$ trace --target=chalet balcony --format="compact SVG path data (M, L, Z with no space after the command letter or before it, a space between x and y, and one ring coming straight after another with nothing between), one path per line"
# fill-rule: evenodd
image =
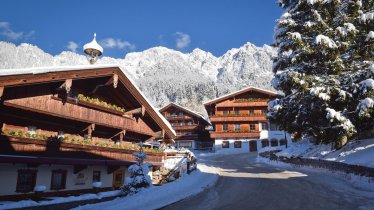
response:
M260 132L258 131L227 131L225 132L211 132L211 138L259 138L260 136Z
M192 119L190 116L184 115L183 116L179 115L171 115L164 117L168 120L188 120Z
M198 128L199 125L195 124L196 125L186 125L180 126L182 125L176 125L172 126L174 130L196 130L194 129Z
M257 114L253 115L216 115L210 116L211 123L212 122L234 122L253 121L266 121L267 119L266 114Z
M198 134L188 134L190 135L185 134L183 135L177 135L177 136L175 140L197 140L198 138Z
M136 150L130 149L117 148L91 145L76 144L74 143L58 142L24 137L20 137L4 135L0 135L0 154L5 155L10 157L14 156L21 157L32 157L36 160L41 158L47 161L52 161L55 159L59 159L59 161L49 164L72 164L76 164L76 161L88 164L92 163L93 164L97 163L106 165L110 164L119 165L129 165L136 162L135 157L131 154ZM164 154L163 152L158 152L144 151L149 156L145 160L157 165L161 164ZM6 160L2 157L0 162ZM41 162L40 164L45 164Z
M97 125L121 130L125 130L142 134L152 136L154 132L140 119L138 122L130 116L121 115L122 112L116 110L110 109L80 100L76 103L68 100L64 105L59 97L48 96L40 96L24 99L15 99L4 101L5 106L26 110L38 113L45 114L66 119L70 119L86 123L93 123Z
M266 100L262 101L252 100L234 100L232 101L227 101L217 104L216 108L217 107L267 107L268 105L268 101Z

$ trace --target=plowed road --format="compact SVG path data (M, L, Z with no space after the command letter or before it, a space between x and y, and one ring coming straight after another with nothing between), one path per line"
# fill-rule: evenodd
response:
M206 159L207 164L211 164L222 168L219 178L215 186L208 189L197 195L188 198L163 208L166 210L176 210L191 209L195 210L222 209L269 209L273 210L290 209L310 210L323 209L332 210L336 209L340 210L345 209L374 209L374 191L366 191L362 188L354 187L347 179L326 172L309 169L304 169L288 167L284 168L256 162L257 153L249 153L251 154L230 155Z

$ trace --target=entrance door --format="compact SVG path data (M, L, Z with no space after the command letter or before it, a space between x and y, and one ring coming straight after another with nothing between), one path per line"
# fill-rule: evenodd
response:
M251 142L250 140L250 152L258 151L257 150L257 141L256 140L252 140Z
M113 172L113 187L116 189L120 188L124 183L124 174L123 170L119 169Z

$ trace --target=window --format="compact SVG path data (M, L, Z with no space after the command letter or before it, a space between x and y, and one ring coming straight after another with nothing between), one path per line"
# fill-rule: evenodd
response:
M264 139L260 142L262 142L262 148L269 146L269 142L268 139Z
M176 117L177 116L175 111L174 113L173 111L172 116Z
M93 182L100 182L101 178L101 172L99 171L93 171Z
M176 126L178 124L176 122L172 122L171 124L172 126Z
M29 192L33 191L34 188L36 183L36 175L37 171L36 170L24 169L20 169L19 171L18 169L17 183L16 188L16 192Z
M266 122L261 122L262 131L263 130L268 130L268 126Z
M228 124L223 124L223 131L227 131L228 129Z
M279 141L281 147L282 146L287 144L285 143L287 143L285 139L282 139Z
M235 124L235 131L239 131L240 129L240 124Z
M65 189L66 183L66 170L52 170L51 185L51 190L56 190Z
M186 148L192 148L192 142L190 141L185 142L187 141L180 141L182 142L178 142L179 148L183 148L181 147Z
M183 112L180 112L179 115L181 117L185 116L184 115Z
M167 112L166 115L166 117L169 117L170 115L171 114Z
M180 126L184 126L184 122L180 122Z
M229 115L229 111L227 110L223 110L223 115Z
M187 132L187 135L192 135L192 132Z
M271 146L273 147L278 146L278 141L276 139L272 139L271 142Z
M239 115L240 114L239 110L235 110L234 113L235 111L235 115Z
M262 109L261 111L261 115L266 115L267 114L267 110L266 109Z
M234 148L241 148L242 146L242 142L240 141L235 141L234 144Z
M255 113L253 109L250 109L249 111L249 115L254 115Z
M190 122L189 120L188 125L192 125L193 124L191 120Z
M255 131L256 129L256 128L255 124L250 124L250 131Z
M229 141L222 141L222 148L229 148Z

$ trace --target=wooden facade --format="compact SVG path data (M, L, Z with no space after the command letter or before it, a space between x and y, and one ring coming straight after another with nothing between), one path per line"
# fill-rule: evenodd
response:
M183 147L193 149L207 149L212 147L213 143L209 136L209 132L206 130L207 126L210 126L210 122L209 122L200 114L178 105L173 103L171 103L160 109L161 114L169 121L173 128L176 132L177 136L175 140L176 141L175 145L178 147Z
M0 174L5 173L17 175L16 169L26 177L29 170L37 171L41 168L38 173L34 172L36 178L41 173L49 173L46 165L61 166L65 173L55 172L51 178L51 184L59 176L67 176L65 182L69 183L69 174L71 170L72 176L97 167L96 176L105 168L104 176L111 176L115 171L117 178L120 171L122 175L122 183L125 175L124 168L136 161L132 155L136 148L135 142L161 140L167 143L174 143L175 133L169 124L152 106L124 73L122 69L116 66L89 66L90 67L24 69L0 71L0 126L1 130L0 141ZM162 152L148 149L148 161L155 165L161 165L164 157ZM12 196L7 192L14 192L14 189L0 191L0 198ZM89 182L81 186L71 185L74 190L81 190L90 186ZM72 191L67 187L63 187L68 192ZM110 189L111 185L102 188ZM30 187L27 193L33 192ZM38 180L33 184L38 186ZM0 183L4 182L3 178Z
M260 138L260 132L264 130L268 130L269 125L267 119L267 106L269 101L277 97L277 94L272 92L252 87L244 89L204 103L204 105L208 113L209 117L214 129L210 134L211 138L216 140L216 147L221 147L221 142L229 140L234 141L242 141L247 142L256 140ZM218 146L217 142L220 142Z

